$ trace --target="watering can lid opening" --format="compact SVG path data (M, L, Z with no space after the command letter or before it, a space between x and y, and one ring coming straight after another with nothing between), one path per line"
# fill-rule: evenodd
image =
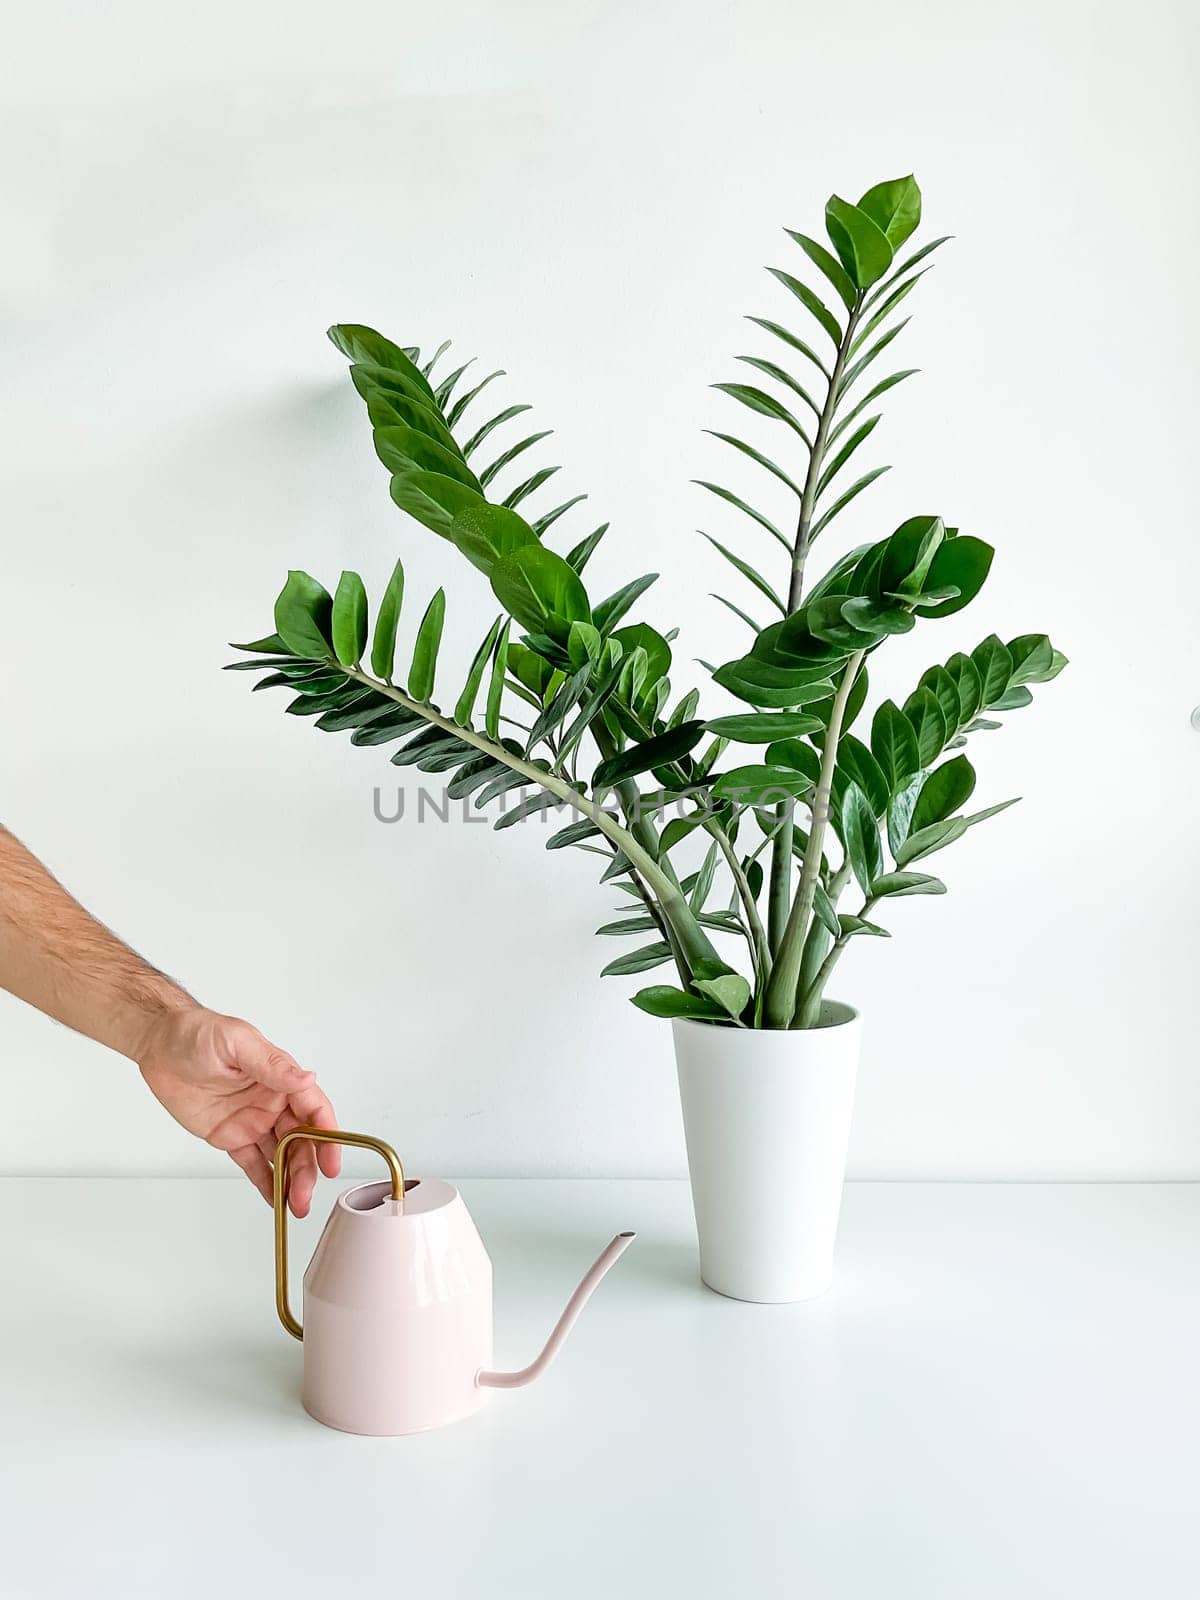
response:
M390 1202L391 1190L390 1180L384 1180L357 1184L338 1195L337 1206L358 1215L391 1217L396 1215ZM404 1216L415 1216L435 1211L449 1205L458 1198L458 1192L453 1186L441 1179L414 1179L406 1179Z

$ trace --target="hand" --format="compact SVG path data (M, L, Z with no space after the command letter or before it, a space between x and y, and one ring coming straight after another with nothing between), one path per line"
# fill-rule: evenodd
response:
M250 1024L191 1004L162 1011L151 1025L137 1059L142 1076L157 1099L178 1123L216 1148L226 1151L270 1204L273 1200L273 1164L278 1138L298 1125L336 1128L333 1110L312 1072L303 1072L293 1058L270 1043ZM340 1172L340 1151L337 1146L307 1142L289 1145L288 1202L295 1217L308 1214L318 1169L331 1178Z

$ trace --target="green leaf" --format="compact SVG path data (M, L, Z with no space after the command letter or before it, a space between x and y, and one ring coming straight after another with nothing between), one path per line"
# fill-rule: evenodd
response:
M836 908L827 893L818 882L815 886L813 906L814 913L818 921L834 939L840 938L841 931Z
M455 706L454 719L460 726L469 727L483 675L496 644L503 621L503 617L497 617L473 658L463 690Z
M819 730L823 724L817 718L792 711L737 714L709 721L704 725L710 733L737 742L753 744L767 744L790 737L804 735Z
M539 543L531 526L512 509L480 501L464 506L454 517L447 535L462 554L489 578L497 563L515 551Z
M831 375L828 367L806 342L800 340L797 336L774 321L750 315L747 320L766 331L803 355L817 367L828 381Z
M922 686L904 703L903 712L912 725L916 736L920 766L926 768L931 766L945 747L956 725L947 726L940 702L930 688ZM954 706L957 713L957 699Z
M809 542L817 537L834 518L874 481L890 470L890 466L881 466L871 470L858 479L834 501L831 506L814 522Z
M927 827L911 832L900 850L894 853L898 867L903 867L936 851L955 841L965 833L968 825L965 819L958 817L935 823Z
M946 885L935 877L909 872L898 871L878 877L871 886L871 898L900 897L915 895L940 895L946 893Z
M926 515L907 519L887 540L878 567L877 587L880 594L899 594L910 598L920 593L929 575L935 558L945 539L945 530L941 517Z
M976 776L973 767L964 755L951 759L933 770L927 777L912 817L912 828L916 832L942 822L961 809L975 788Z
M407 423L392 423L374 428L373 440L377 456L390 473L429 471L453 479L479 495L482 485L457 451L449 448L437 438Z
M571 621L592 621L586 593L578 576L563 558L538 543L523 545L497 561L490 574L492 589L500 603L524 627L536 632L544 631L565 642Z
M826 678L815 676L811 669L778 667L751 657L745 657L718 668L713 674L714 681L741 700L758 707L785 709L831 697L833 693L832 683Z
M479 496L462 484L445 475L423 470L393 474L390 484L391 499L403 510L441 537L449 539L453 521L459 511L478 502Z
M655 985L639 991L633 998L632 1003L640 1009L655 1017L670 1019L681 1018L692 1018L700 1020L716 1020L725 1018L725 1008L706 997L698 996L668 985Z
M489 738L496 739L499 733L499 722L509 649L509 623L505 620L495 644L485 712L485 730Z
M921 676L919 688L929 689L935 699L941 712L947 741L957 731L962 715L962 708L955 682L944 667L934 665ZM905 707L907 714L909 702Z
M572 549L565 558L569 566L581 575L588 561L608 529L609 523L604 523Z
M954 587L959 590L958 595L939 604L916 604L917 615L930 618L946 617L960 611L977 595L988 575L994 554L993 548L970 535L946 539L935 555L928 574L928 588Z
M693 980L693 985L700 993L716 1002L730 1017L737 1019L745 1009L750 997L750 987L744 977L735 973L725 973L710 979L697 978Z
M884 234L894 252L911 236L919 224L921 215L921 193L913 175L882 182L869 189L859 200L858 209L866 214Z
M788 767L761 765L745 765L721 774L712 787L712 795L718 799L728 799L739 805L756 805L776 802L799 795L810 786L810 779L803 773Z
M989 709L1000 711L1022 708L1032 703L1033 696L1027 686L1017 685L1009 688L997 699L991 702Z
M390 682L394 667L395 641L402 607L404 587L404 573L401 561L397 560L384 592L377 615L371 655L372 670L377 677Z
M865 290L882 278L892 264L893 249L884 232L866 212L835 195L827 203L825 216L827 232L846 271L859 290Z
M802 498L802 490L792 477L753 446L735 436L713 430L705 430L708 434L729 446L762 467L793 492L798 499Z
M818 481L816 497L821 498L834 478L856 450L871 434L881 419L881 414L876 414L861 424L836 453L825 467Z
M274 618L277 634L292 653L310 658L325 658L331 655L332 598L320 583L301 570L290 570L286 583L275 603Z
M552 434L553 430L541 430L522 438L502 451L480 474L478 481L481 487L486 488L503 469L533 446Z
M807 435L802 426L781 402L757 387L738 383L715 383L713 388L728 395L753 411L784 422L807 442Z
M854 282L838 261L820 243L805 235L790 229L784 229L826 277L838 294L848 311L854 311L857 298Z
M925 773L921 771L914 775L892 799L887 810L887 828L889 847L895 859L910 833L912 815L925 780Z
M983 686L978 668L972 658L958 651L948 659L945 670L955 686L960 705L959 726L971 720L983 703Z
M350 362L371 364L402 375L432 401L433 392L427 380L402 349L367 326L351 324L336 324L327 330L328 338Z
M1020 797L1015 797L1003 802L999 803L961 819L967 829L973 826L1003 812L1018 803Z
M602 634L606 634L631 608L636 601L658 578L657 572L643 576L630 582L596 606L592 619Z
M981 642L971 654L971 659L978 673L981 685L981 694L979 709L990 707L1006 692L1013 674L1013 658L994 633Z
M445 593L440 588L432 598L420 624L414 646L413 656L408 679L408 692L413 699L422 702L428 701L432 694L445 614Z
M769 745L765 754L766 766L771 767L785 767L803 774L812 784L819 782L820 758L815 748L795 738L784 738Z
M865 895L870 895L872 882L883 874L884 862L876 817L870 802L855 782L848 782L841 803L841 828L848 859L854 874Z
M875 817L882 817L888 808L890 793L889 781L870 749L852 734L847 734L839 741L837 761L838 769L847 781L858 786L866 797Z
M704 723L693 720L632 746L598 765L593 775L592 786L594 792L613 787L628 778L680 759L690 753L704 735Z
M366 593L362 578L357 572L343 571L333 600L332 619L332 636L335 654L342 665L353 666L359 662L366 647L368 632L368 609Z
M669 673L672 659L670 645L651 625L643 622L628 625L613 632L610 637L620 643L624 655L631 655L638 647L645 651L646 658L646 684L655 683Z
M847 937L857 935L867 935L879 937L891 937L890 932L877 924L856 916L844 913L839 915L839 922L841 934Z
M719 485L703 480L691 480L696 484L735 507L758 524L790 552L791 544L787 538L768 518L731 491Z
M880 704L873 720L871 734L871 751L883 772L893 795L902 788L906 780L918 771L921 763L915 734L911 724L891 699Z
M1040 634L1031 634L1012 639L1007 646L1013 666L1009 685L1016 685L1045 681L1054 673L1054 650L1048 637Z
M232 643L230 647L252 653L272 655L289 653L286 643L277 632L263 638L246 643ZM258 663L237 663L239 669L254 668Z
M621 976L639 973L667 963L673 958L669 944L659 941L624 955L607 964L602 970L601 976Z
M840 346L843 331L837 319L814 292L804 283L782 269L772 267L767 270L798 299L820 324L833 342L835 349Z

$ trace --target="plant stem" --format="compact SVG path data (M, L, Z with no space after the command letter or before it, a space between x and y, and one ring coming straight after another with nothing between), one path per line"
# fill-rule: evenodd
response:
M844 933L834 943L802 996L798 1013L800 1026L813 1026L819 1010L824 988L852 934ZM874 907L875 897L867 897L857 915L864 919Z
M826 394L809 454L793 548L787 608L789 614L798 609L802 598L805 572L817 491L829 431L836 408L841 379L865 298L861 293L849 315L828 381ZM790 799L780 803L776 815L784 821L772 847L768 909L768 924L771 955L777 957L786 927L791 888L792 840L795 801Z
M737 855L736 848L716 819L707 819L703 825L705 831L715 839L727 862L742 904L750 931L756 993L765 984L769 975L771 962L766 937L753 893Z
M812 804L812 823L796 895L768 985L766 1000L767 1027L783 1029L791 1026L796 1010L797 991L804 945L814 900L831 800L832 784L841 730L849 695L865 655L861 649L849 658L834 698L824 743L818 781Z
M656 895L662 914L672 929L687 967L692 971L698 962L709 962L720 968L725 966L693 914L674 877L663 870L655 856L632 832L613 819L597 802L571 786L568 781L542 769L471 728L461 726L428 703L419 702L402 691L355 668L338 665L337 671L386 697L505 766L569 804L594 823L601 833L619 848Z

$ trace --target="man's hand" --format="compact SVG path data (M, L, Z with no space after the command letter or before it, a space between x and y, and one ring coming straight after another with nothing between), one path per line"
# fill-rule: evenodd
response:
M299 1124L335 1129L333 1109L311 1073L303 1071L289 1055L272 1045L252 1025L190 1003L162 1011L151 1025L137 1056L139 1068L152 1093L179 1124L216 1148L227 1152L269 1203L273 1200L273 1163L278 1138ZM295 1217L307 1216L319 1166L325 1176L336 1177L340 1169L340 1150L333 1145L302 1142L289 1147L288 1202Z

